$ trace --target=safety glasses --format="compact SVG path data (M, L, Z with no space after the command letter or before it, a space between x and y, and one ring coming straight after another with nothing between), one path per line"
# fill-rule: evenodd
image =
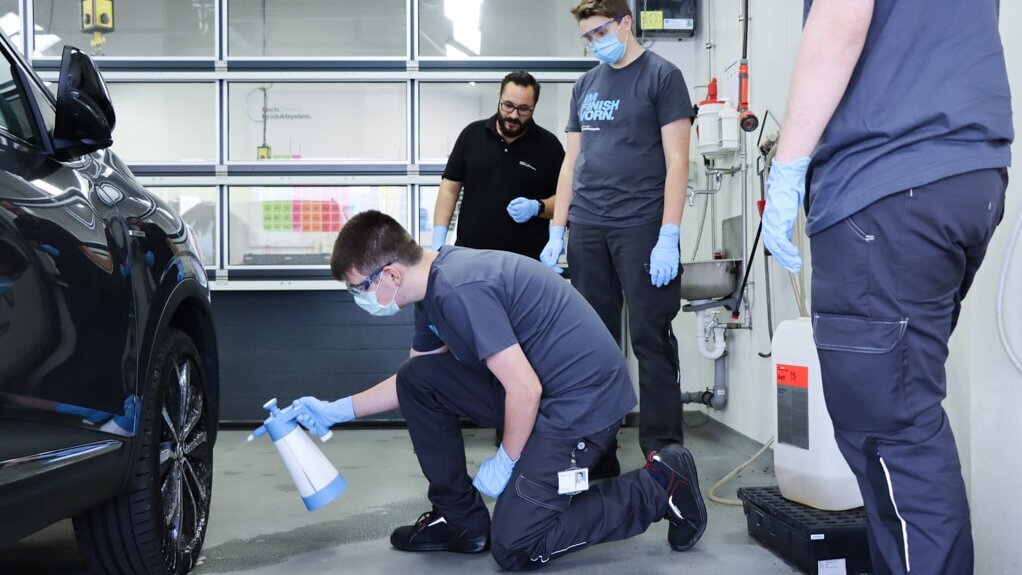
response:
M363 293L369 290L373 284L381 275L385 267L389 266L397 262L398 258L393 258L371 273L365 280L353 285L348 285L347 289L352 295Z
M609 26L614 23L619 24L623 21L623 16L619 16L582 34L581 39L586 42L591 42L604 36L609 32Z

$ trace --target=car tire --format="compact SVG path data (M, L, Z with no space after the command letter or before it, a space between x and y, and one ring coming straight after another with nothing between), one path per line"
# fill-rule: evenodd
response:
M136 439L140 443L137 457L125 490L120 496L96 506L74 518L75 534L87 563L92 571L101 573L176 574L188 573L199 557L208 524L212 481L213 449L212 420L201 359L193 341L182 330L170 329L159 346L142 397L142 414Z

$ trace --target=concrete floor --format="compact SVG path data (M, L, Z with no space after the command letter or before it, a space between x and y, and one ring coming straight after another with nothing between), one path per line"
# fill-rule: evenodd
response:
M443 553L413 554L392 550L388 536L395 527L413 522L430 507L425 497L426 484L417 464L405 429L360 429L339 431L322 449L350 483L347 492L324 509L310 513L304 508L288 474L268 438L246 444L247 431L227 430L220 433L216 448L213 509L202 558L193 574L314 574L327 573L387 574L442 573L446 575L493 573L501 571L488 554L469 556ZM708 503L709 524L705 535L693 549L684 553L673 552L666 543L667 522L656 523L645 533L630 540L599 545L551 562L542 571L555 573L618 574L622 573L743 574L764 575L799 572L749 537L742 508ZM63 521L0 552L0 574L78 575L87 572L78 553L69 521ZM687 416L686 444L696 456L704 497L714 483L754 453L760 446L696 412ZM717 494L734 499L737 487L775 484L769 451ZM493 453L493 430L471 429L464 431L470 472ZM637 428L621 429L619 458L625 471L639 466L644 462L637 446Z

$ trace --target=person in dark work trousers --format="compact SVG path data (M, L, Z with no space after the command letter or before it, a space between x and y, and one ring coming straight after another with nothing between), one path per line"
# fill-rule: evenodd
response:
M660 56L641 48L632 33L632 14L626 0L582 0L572 10L584 39L601 64L582 75L575 83L567 129L567 151L558 182L555 211L541 260L554 269L564 245L565 228L570 224L567 258L572 283L595 309L616 341L620 341L623 303L627 303L631 343L638 361L640 397L639 444L644 453L683 440L683 419L678 346L671 324L680 309L679 240L688 176L688 151L693 110L684 78L678 68Z
M577 292L535 260L507 252L444 246L439 252L424 251L394 219L373 210L354 216L338 235L330 264L333 275L346 283L357 304L373 316L392 315L401 307L414 307L415 327L411 356L393 376L363 392L331 402L305 397L295 401L299 422L320 435L331 425L400 407L434 507L413 524L395 529L390 542L397 550L478 553L491 548L496 563L508 570L530 570L560 556L602 542L624 539L640 533L662 518L669 519L668 539L674 549L687 550L701 537L707 521L692 454L677 444L651 454L645 467L589 487L577 477L597 460L615 435L621 418L636 402L621 353L593 310ZM493 457L482 463L473 480L467 473L460 417L504 430L503 442ZM481 495L497 498L492 521Z
M499 249L537 258L546 241L548 221L552 213L558 173L564 154L563 148L556 136L535 123L533 117L540 95L540 85L529 72L515 71L502 79L496 115L470 124L462 130L448 159L435 205L432 246L434 251L444 244L460 193L462 197L458 220L456 245L481 249Z
M808 15L798 52L777 154L767 182L768 200L763 219L763 242L780 264L795 272L802 264L791 238L792 225L809 189L807 230L812 252L812 312L825 398L840 449L857 478L866 507L873 573L970 574L975 569L969 509L954 437L941 403L946 394L945 360L960 308L1002 215L1013 132L1009 88L998 25L999 0L818 0L806 3Z

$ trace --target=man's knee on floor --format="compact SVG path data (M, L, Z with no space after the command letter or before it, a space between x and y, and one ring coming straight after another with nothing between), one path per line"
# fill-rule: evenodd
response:
M519 548L510 549L505 547L493 539L491 542L491 554L498 565L503 569L507 571L531 571L539 568L546 562L539 558L533 560L529 549Z

